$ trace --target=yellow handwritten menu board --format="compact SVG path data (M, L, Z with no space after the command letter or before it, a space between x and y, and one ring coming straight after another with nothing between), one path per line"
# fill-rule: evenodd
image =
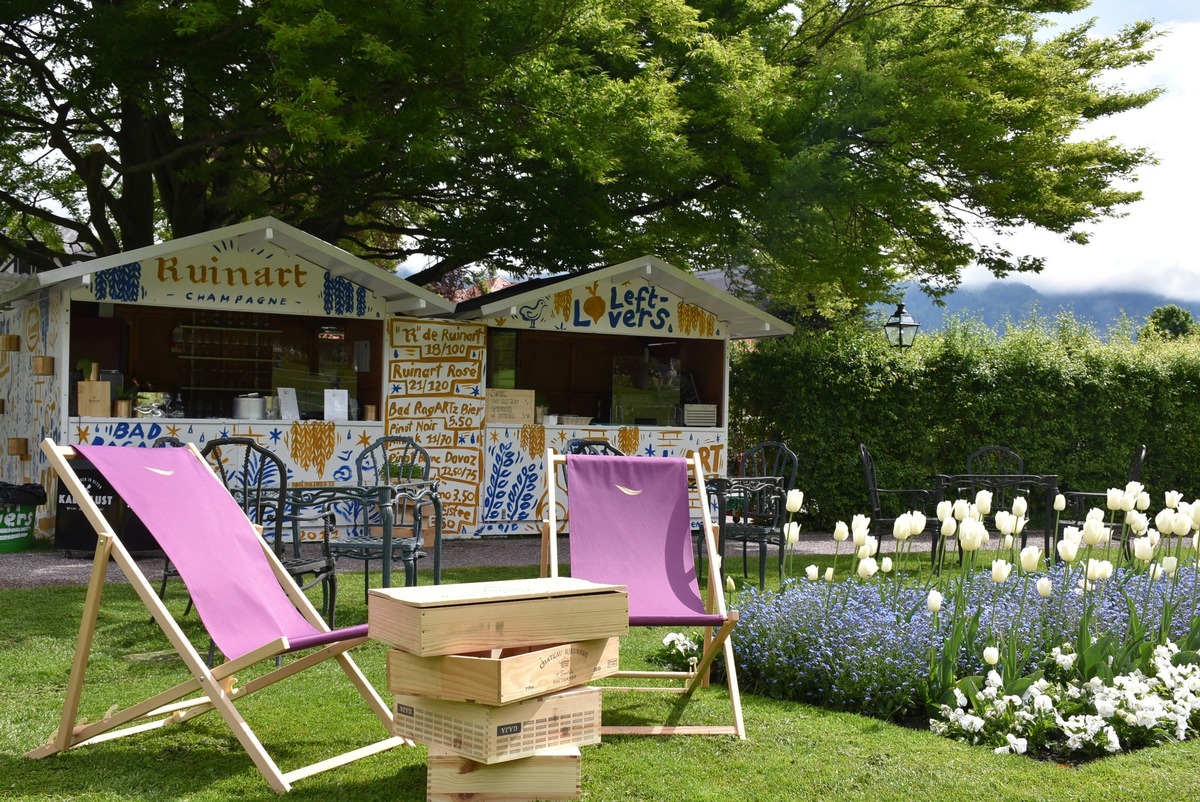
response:
M529 424L534 423L534 407L535 391L497 388L488 388L486 392L487 410L487 418L490 423Z
M487 405L484 386L486 339L486 328L483 324L399 318L389 320L386 425L387 434L411 436L430 453L432 470L439 483L443 512L443 533L451 537L475 526L483 469L484 422Z

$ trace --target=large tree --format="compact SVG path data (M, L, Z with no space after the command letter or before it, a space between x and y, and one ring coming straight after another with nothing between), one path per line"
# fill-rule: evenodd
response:
M1140 23L1111 38L1091 38L1089 24L1046 36L1048 19L1087 6L1086 0L813 0L790 3L765 0L394 0L374 4L325 0L117 0L46 3L10 0L0 17L0 250L38 266L116 252L270 213L382 263L421 258L428 266L414 278L426 283L466 266L529 273L577 270L651 251L684 266L736 268L779 300L800 304L876 300L904 275L935 292L953 287L963 266L979 261L998 273L1039 268L1037 261L978 244L975 232L1034 224L1078 239L1081 224L1118 212L1138 196L1119 188L1150 155L1114 142L1079 139L1081 124L1147 104L1155 93L1131 93L1105 84L1114 69L1151 59L1152 28Z

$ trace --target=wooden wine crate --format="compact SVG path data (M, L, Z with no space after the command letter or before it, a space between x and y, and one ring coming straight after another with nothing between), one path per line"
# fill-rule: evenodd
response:
M586 745L600 742L601 712L601 691L597 688L580 687L507 705L495 706L443 700L407 695L395 695L393 733L432 747L440 747L481 763L491 764L530 756L553 747Z
M475 802L520 802L526 800L573 800L581 798L581 757L578 747L570 746L548 749L526 758L490 765L476 762L448 750L430 746L427 764L427 802L461 802L466 799Z
M628 628L628 599L624 585L598 584L575 578L541 578L460 584L372 589L368 601L369 637L411 653L423 656L467 653L521 646L550 645L626 635Z
M492 705L502 705L584 684L613 674L618 670L619 638L613 637L551 646L547 648L521 647L459 655L421 657L398 649L390 650L388 656L388 689L393 693L422 696Z
M111 383L107 381L79 381L77 385L77 408L79 417L107 417L111 415Z

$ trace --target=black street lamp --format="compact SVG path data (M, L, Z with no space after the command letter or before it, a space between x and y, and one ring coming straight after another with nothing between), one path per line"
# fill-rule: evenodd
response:
M884 326L884 330L890 345L897 348L908 348L912 346L918 329L920 325L907 311L903 303L899 303L894 314L889 317Z

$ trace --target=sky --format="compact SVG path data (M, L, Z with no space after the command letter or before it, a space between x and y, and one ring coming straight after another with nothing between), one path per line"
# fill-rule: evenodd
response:
M1095 0L1089 9L1068 19L1097 17L1096 33L1111 34L1136 19L1151 19L1167 34L1157 40L1158 54L1151 64L1127 70L1119 78L1129 90L1162 87L1167 91L1149 106L1094 124L1085 131L1088 138L1112 135L1124 145L1147 147L1159 159L1159 164L1142 168L1133 187L1143 192L1143 200L1129 207L1126 217L1103 220L1086 228L1092 239L1082 246L1066 242L1059 235L1037 231L1023 231L1002 241L1011 251L1045 257L1046 266L1041 274L1019 274L1007 280L1025 283L1044 293L1070 293L1125 290L1151 293L1184 301L1200 301L1200 249L1197 245L1197 194L1200 189L1200 153L1195 130L1200 124L1200 0ZM963 275L963 285L970 286L994 280L985 270L970 267Z

